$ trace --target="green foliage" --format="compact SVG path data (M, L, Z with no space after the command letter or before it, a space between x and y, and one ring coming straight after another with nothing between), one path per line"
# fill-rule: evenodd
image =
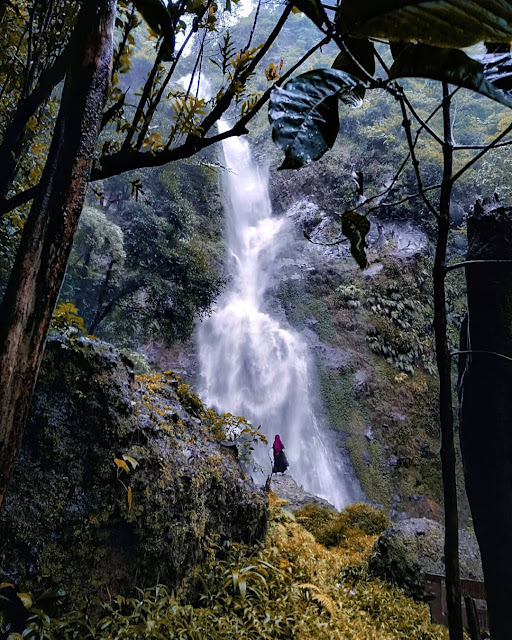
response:
M448 0L439 3L426 0L370 0L363 2L356 0L344 0L337 11L336 20L337 30L340 35L347 35L385 38L393 41L418 42L443 47L453 47L462 48L484 41L509 43L512 38L512 9L509 3L492 0L485 0L462 2L458 0Z
M360 307L363 293L360 288L353 284L341 284L335 290L335 298L338 304L346 308L352 309L356 309Z
M32 607L22 636L30 640L55 640L78 638L82 640L109 640L113 638L204 640L218 640L226 638L246 638L252 640L287 640L291 638L310 638L314 640L357 640L377 637L381 640L446 640L448 630L429 623L427 606L405 597L401 591L371 577L366 570L366 561L375 537L364 534L357 525L352 527L353 535L349 548L335 547L328 549L314 542L310 534L300 525L284 517L280 508L274 505L272 521L264 546L234 544L224 547L222 559L216 554L220 549L218 538L213 537L207 545L210 557L205 566L197 570L195 597L186 601L162 585L139 591L135 597L115 595L105 602L96 599L60 617L51 617ZM373 523L376 515L369 506L355 505L350 512L357 514L365 513L364 521ZM316 513L316 508L306 508L310 516ZM379 529L382 521L378 518L378 523L371 530Z
M427 319L429 314L431 301L422 289L413 286L402 279L393 279L393 267L386 272L387 277L377 281L377 285L364 301L365 306L371 313L372 326L369 328L367 337L371 350L382 357L389 363L394 365L401 371L410 374L414 371L414 367L420 365L430 372L434 372L432 345L430 335L430 324ZM421 273L421 266L415 271L419 275L418 284L422 282Z
M498 84L492 84L497 74L497 61L496 56L489 56L481 62L471 58L464 52L457 49L441 49L423 44L406 46L395 60L389 72L391 78L414 77L423 77L446 82L460 86L482 94L508 107L512 107L512 96ZM500 56L500 64L506 63L510 64L510 53L505 56Z
M269 105L269 118L273 128L273 140L285 151L285 159L280 169L297 169L314 160L318 160L335 142L339 129L338 98L353 105L357 100L352 92L361 86L361 82L347 73L333 69L320 69L307 72L288 81L283 87L274 89Z
M297 511L295 515L305 528L313 534L318 542L327 547L346 546L352 537L362 534L370 536L378 535L390 526L390 521L384 511L375 508L365 503L361 503L348 506L342 513L336 513L326 508L315 505L308 505Z

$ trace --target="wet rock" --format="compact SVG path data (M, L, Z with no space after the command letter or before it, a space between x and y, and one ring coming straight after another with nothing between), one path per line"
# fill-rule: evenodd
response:
M387 461L388 467L393 468L397 467L398 463L398 457L394 455L393 455L388 458L388 463Z
M368 427L365 431L365 438L369 441L373 441L375 438L372 427Z
M198 419L192 396L180 401L173 378L158 378L153 385L135 379L131 363L108 345L79 341L74 347L60 340L48 344L23 444L0 521L0 564L2 579L32 590L40 581L65 587L75 599L90 594L125 593L161 582L174 589L188 581L188 588L194 588L190 577L194 568L202 563L209 541L256 541L264 535L267 517L267 499L242 470L231 451L209 436L209 428Z
M297 485L293 477L287 474L273 474L271 482L271 489L278 497L289 501L284 509L293 510L298 509L308 504L314 504L335 509L327 500L309 493L301 486Z
M333 347L324 343L312 329L306 327L301 333L310 348L314 353L325 368L332 370L336 370L345 371L350 365L352 355L350 351ZM313 326L319 321L312 319L307 323Z
M369 373L363 369L358 369L354 374L354 389L355 393L359 396L366 394L369 390Z
M424 518L414 518L395 523L380 535L374 545L369 564L369 570L378 577L398 585L409 595L420 600L424 599L424 582L426 573L445 575L444 558L444 527L437 522ZM465 579L483 580L480 555L476 537L467 531L461 529L459 546L461 577Z
M373 221L367 237L367 241L370 248L378 248L388 247L390 255L399 258L406 258L414 255L418 253L425 253L428 249L428 238L424 231L412 221L405 222L388 220L379 222Z

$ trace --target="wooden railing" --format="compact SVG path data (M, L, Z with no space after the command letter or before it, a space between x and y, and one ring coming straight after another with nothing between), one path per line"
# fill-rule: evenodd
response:
M483 630L488 630L489 626L486 599L485 586L483 582L472 580L461 580L461 594L464 600L463 611L463 621L465 628L471 632L472 638L476 636L475 626L478 626L478 634ZM431 619L433 623L448 625L448 620L446 598L446 593L445 576L434 574L425 574L425 592L433 596L429 603Z

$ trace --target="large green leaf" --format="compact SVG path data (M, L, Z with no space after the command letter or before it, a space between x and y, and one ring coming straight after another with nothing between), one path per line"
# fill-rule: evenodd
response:
M321 27L325 21L325 13L320 4L320 0L289 0L291 4L302 12L319 27Z
M482 61L471 58L462 51L455 49L442 49L425 45L408 45L396 58L390 70L391 78L410 77L423 77L446 82L470 89L493 99L508 107L512 107L511 80L511 53L491 54L482 57Z
M365 268L368 263L365 250L367 246L366 237L370 229L370 223L367 217L363 216L352 210L347 210L341 217L341 228L342 234L346 236L350 242L350 251L357 263L361 268Z
M173 5L169 4L169 11L166 5L162 0L132 0L136 8L142 16L144 20L155 33L164 37L164 60L171 60L174 52L175 42L175 33L173 21L170 12L172 9Z
M336 19L336 27L339 34L360 37L378 37L396 41L418 42L443 47L465 47L485 40L493 42L510 42L512 38L512 3L501 0L343 0L338 11Z
M339 129L338 98L356 103L358 99L353 94L354 90L363 86L359 80L344 72L330 69L317 69L303 74L288 81L283 88L276 87L272 92L269 104L269 119L272 126L273 141L285 151L285 159L280 169L299 168L312 161L317 160L334 145Z
M367 39L358 39L345 37L342 45L340 46L341 50L332 65L333 69L343 71L355 77L360 79L364 82L368 82L368 76L374 77L375 69L375 52L374 45ZM353 91L361 100L364 98L365 90L364 85L358 90Z

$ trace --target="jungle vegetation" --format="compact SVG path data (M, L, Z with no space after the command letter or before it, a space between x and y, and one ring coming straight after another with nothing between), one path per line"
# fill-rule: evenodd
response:
M464 190L478 161L480 182L492 186L507 172L510 120L498 106L511 107L509 75L512 15L507 3L459 1L436 3L344 0L331 7L314 0L301 0L283 5L259 3L255 17L241 21L240 32L229 26L231 3L136 1L103 2L6 0L0 7L2 39L7 43L0 53L0 214L0 275L3 297L0 309L0 504L7 490L51 320L61 291L61 301L74 300L83 319L76 324L85 331L140 344L150 330L169 343L187 336L197 314L206 312L222 286L222 266L197 240L198 233L213 246L221 243L215 218L219 214L212 187L190 207L190 191L174 162L187 160L203 185L215 160L208 150L227 136L246 134L250 122L261 133L263 105L271 98L270 113L276 141L286 152L282 169L296 169L320 157L333 146L341 126L344 139L361 137L357 111L348 108L362 103L376 159L385 155L389 176L383 190L375 177L355 168L356 199L351 207L341 201L340 232L361 267L366 266L365 239L369 226L367 214L379 207L392 207L407 215L422 206L437 244L433 274L435 346L440 383L440 414L447 536L446 548L451 640L462 638L457 558L457 523L452 400L453 354L447 339L446 277L455 267L447 263L446 247L453 224L453 194ZM489 516L474 510L475 525L483 553L494 638L508 638L507 597L493 587L504 580L496 539L506 540L511 505L501 504L491 531L478 525ZM294 41L295 51L282 67L278 44L296 10L305 14L316 27ZM455 99L468 100L461 87L485 96L476 100L469 124L457 131ZM330 65L328 69L313 69L284 83L307 60ZM206 75L216 81L209 98L204 97L195 81ZM215 124L227 114L235 123L226 133L216 133ZM481 376L506 375L485 360ZM137 315L135 335L132 322L123 324L123 307ZM499 466L503 483L510 474L510 461L504 458ZM501 115L491 128L483 121L495 108ZM76 315L72 308L62 307L66 327ZM424 89L418 78L434 80L440 89ZM115 220L105 218L104 205L115 208ZM491 349L510 358L507 343ZM501 263L499 275L507 282L508 268ZM474 258L503 262L502 255ZM144 179L140 170L151 170L152 179ZM511 195L505 179L501 195ZM93 185L84 208L88 183Z

